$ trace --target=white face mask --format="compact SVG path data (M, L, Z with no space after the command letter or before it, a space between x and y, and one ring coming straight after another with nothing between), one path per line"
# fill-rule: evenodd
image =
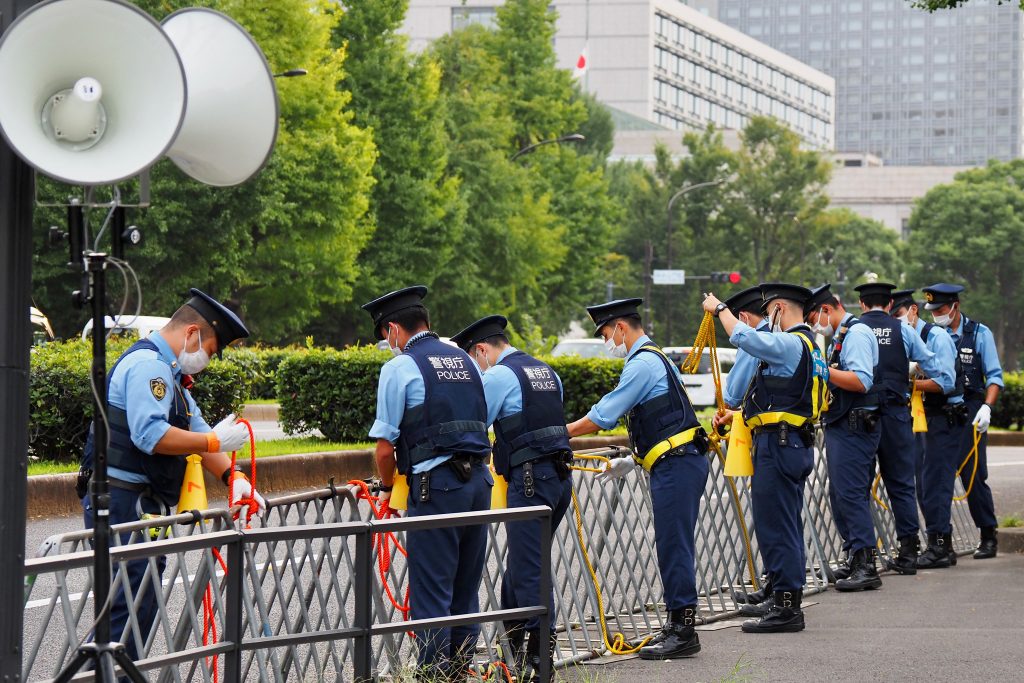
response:
M782 307L780 306L774 309L770 316L771 324L771 332L783 332L781 321Z
M822 319L828 319L823 309L818 312L817 320L813 326L812 324L812 332L815 334L820 334L825 337L831 337L834 333L834 329L830 322L826 325L820 325Z
M606 349L613 358L625 358L627 354L628 350L625 344L624 335L622 343L618 344L614 343L615 328L613 328L612 333L605 341Z
M950 326L952 322L952 311L950 314L942 315L933 315L934 323L942 327L946 328Z
M186 333L186 338L181 352L177 355L177 360L179 367L184 374L192 375L200 372L206 368L210 361L210 357L203 347L202 343L201 332L197 332L199 336L199 347L197 351L190 352L186 350L188 346L188 336Z
M389 327L388 333L386 339L389 349L394 356L398 356L403 353L402 349L396 344L398 343L397 336L397 327L395 334L395 345L392 345L391 340L391 328Z
M909 313L908 313L901 316L897 316L897 319L902 322L908 325L912 325L911 324Z
M477 355L476 359L479 367L481 368L482 372L487 372L493 367L490 362L487 354L488 353L484 352Z

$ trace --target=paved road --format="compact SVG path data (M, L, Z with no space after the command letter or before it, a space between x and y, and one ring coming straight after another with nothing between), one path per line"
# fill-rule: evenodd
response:
M1015 554L984 561L962 559L955 569L923 571L915 577L885 576L882 590L857 594L842 594L833 590L808 598L815 604L806 609L807 629L799 634L753 636L740 632L738 620L709 626L716 629L700 633L703 650L696 658L666 662L647 662L634 658L596 665L582 665L565 673L569 682L626 683L633 680L653 683L768 681L774 682L837 681L1021 681L1024 656L1024 620L1020 617L1024 599L1024 554ZM731 674L738 661L743 663L739 673Z

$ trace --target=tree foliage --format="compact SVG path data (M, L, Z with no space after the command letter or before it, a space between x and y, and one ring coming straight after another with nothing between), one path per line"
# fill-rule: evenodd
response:
M971 0L911 0L912 6L919 9L924 9L930 12L947 9L956 9L966 4ZM996 0L997 5L1008 4L1013 4L1013 0ZM1024 11L1024 0L1017 0L1018 6Z

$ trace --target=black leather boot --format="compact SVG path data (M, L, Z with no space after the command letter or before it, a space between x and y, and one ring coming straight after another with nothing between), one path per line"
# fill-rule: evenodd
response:
M900 546L898 554L895 559L888 560L888 568L902 575L915 575L917 571L917 560L920 550L920 539L916 534L912 536L907 536L899 538Z
M690 657L696 655L701 649L698 635L695 630L696 606L692 606L670 611L669 631L666 637L658 643L645 646L639 652L640 659L649 660L660 660Z
M945 546L947 550L950 564L950 566L956 566L958 558L953 546L951 533L947 533L942 536Z
M740 605L739 612L741 615L746 616L759 617L767 613L774 605L774 593L772 593L763 601L757 604L746 604Z
M837 567L831 572L835 581L848 578L852 568L852 560L849 551L845 551L837 563Z
M950 560L948 548L946 544L945 535L933 533L928 533L927 538L927 549L917 557L917 569L927 569L948 568L950 565Z
M749 592L739 591L734 591L734 599L739 604L757 605L764 602L772 596L773 591L771 577L765 577L761 583L761 589Z
M773 604L766 614L759 619L753 619L743 622L741 627L744 632L751 633L774 633L797 632L806 628L801 607L802 591L778 591L774 593Z
M973 556L974 559L987 559L994 558L997 554L997 533L995 527L986 527L981 529L981 538L980 543Z
M530 630L528 636L525 653L526 667L522 674L516 679L533 683L552 683L554 679L554 663L555 637L553 633L546 643L542 643L537 630ZM547 657L549 676L546 681L542 681L540 677L541 657Z
M836 590L842 592L851 592L881 588L882 582L878 575L874 548L861 548L854 553L851 568L851 572L848 578L838 580L835 585Z

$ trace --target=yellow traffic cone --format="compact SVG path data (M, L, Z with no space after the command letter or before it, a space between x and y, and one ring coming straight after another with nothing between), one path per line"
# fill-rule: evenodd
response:
M751 431L742 416L742 412L737 410L734 414L724 468L724 474L731 477L742 476L753 476L752 452L752 438Z
M396 510L406 510L408 506L408 500L409 488L407 476L398 473L396 467L393 483L391 496L388 503L390 508Z
M911 401L911 413L913 420L913 433L926 433L928 430L926 416L924 411L923 396L923 392L916 389L912 392Z
M497 474L494 468L492 455L492 460L489 466L493 481L491 496L491 509L503 509L507 507L507 495L508 483L504 476Z
M185 474L177 507L178 512L190 510L205 510L209 508L202 466L202 458L199 454L188 455Z

